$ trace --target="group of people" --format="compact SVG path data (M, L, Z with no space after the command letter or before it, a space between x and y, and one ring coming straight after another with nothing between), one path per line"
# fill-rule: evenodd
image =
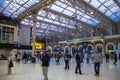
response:
M113 64L117 65L117 62L118 60L116 52L111 52L113 53L106 53L105 55L106 59L106 63L109 63L110 58L113 58L114 60ZM119 54L119 60L120 58L120 52Z
M100 63L102 63L102 53L100 53L96 51L93 58L92 57L92 62L94 65L95 75L98 76L99 76L100 68ZM78 72L81 76L82 75L81 66L82 61L83 63L83 53L81 53L78 49L76 56L75 54L76 66L75 71L76 75ZM69 53L65 53L64 57L65 65L65 69L68 69L69 71L69 64L70 54ZM88 62L87 61L87 63L88 63Z
M102 58L103 58L102 53L101 53L96 50L95 49L93 57L91 54L92 62L94 64L95 76L99 76L100 70L100 64L102 64L103 63ZM41 57L42 65L41 64L44 77L44 80L48 80L48 76L47 76L49 64L51 56L50 55L48 51L44 51ZM81 64L83 61L83 53L82 53L78 50L75 56L76 65L75 70L75 74L78 74L78 72L81 76L83 74L81 70ZM68 69L69 71L69 60L70 60L72 56L71 57L70 52L69 54L68 52L64 54L65 68L66 71ZM60 55L56 55L55 58L57 63L58 62L59 62ZM107 60L106 62L108 62ZM10 60L9 61L10 63ZM13 65L12 66L13 68Z

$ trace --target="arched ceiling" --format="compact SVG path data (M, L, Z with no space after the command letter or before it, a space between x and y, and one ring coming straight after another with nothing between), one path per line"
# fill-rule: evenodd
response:
M78 30L77 32L79 32L85 27L87 27L90 33L92 30L92 28L102 26L108 26L112 27L115 24L119 22L120 22L120 0L1 0L0 3L0 14L4 15L4 16L12 18L12 20L16 20L21 22L22 25L28 25L33 26L33 17L30 15L34 15L32 14L37 13L37 22L36 27L37 25L37 32L39 36L41 33L45 33L46 30L48 32L46 33L51 35L58 33L63 33L71 35L73 35L72 33L76 32L76 30L76 29Z

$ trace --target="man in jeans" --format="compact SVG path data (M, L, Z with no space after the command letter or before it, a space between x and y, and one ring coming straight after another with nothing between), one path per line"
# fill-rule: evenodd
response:
M102 54L96 51L93 58L94 68L95 72L95 76L99 76L100 68L100 63L102 63Z
M42 62L42 67L44 78L44 80L48 80L48 75L47 77L48 71L48 69L50 60L50 56L51 55L47 54L47 52L44 52L44 53L41 60Z

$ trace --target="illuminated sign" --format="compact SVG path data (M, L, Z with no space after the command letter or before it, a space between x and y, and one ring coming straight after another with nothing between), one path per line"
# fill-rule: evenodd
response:
M44 44L42 43L35 43L35 49L38 50L43 49L44 48ZM33 45L33 44L34 43L30 44Z

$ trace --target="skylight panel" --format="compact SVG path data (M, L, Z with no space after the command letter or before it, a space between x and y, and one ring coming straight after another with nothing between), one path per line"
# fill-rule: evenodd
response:
M97 8L102 4L97 0L93 0L89 3L92 5Z
M52 13L50 17L49 15L49 18L54 19L56 19L56 16L53 14Z
M114 19L118 18L114 15L112 15L111 18L112 20L116 20Z
M87 19L83 17L84 18L79 19L82 20L80 21L87 22Z
M84 15L84 16L86 19L90 19L91 17L87 15Z
M75 13L75 9L71 7L68 6L66 9L70 11Z
M93 22L89 20L87 23L89 24L93 24Z
M32 6L42 0L41 0L38 1L38 0L36 0L34 1L34 0L2 0L3 3L5 4L1 6L2 8L1 8L2 10L0 12L6 15L6 16L9 16L14 18L23 12L23 11L27 10L29 8ZM15 12L17 12L16 14ZM7 13L8 10L8 13ZM4 2L3 1L4 1ZM15 14L14 13L15 13ZM10 14L10 15L9 15Z
M109 0L98 0L102 3L103 3Z
M73 14L73 12L66 10L65 11L64 9L63 14L70 16L74 15Z
M43 20L43 17L37 16L38 21L39 20Z
M66 23L66 27L73 29L75 29L75 27L74 26L68 25Z
M60 25L60 22L55 21L52 23L59 25Z
M104 6L103 5L98 9L103 13L107 10L109 10Z
M42 23L41 28L47 28L47 27L44 23L43 25Z
M62 8L66 8L67 6L67 5L62 3L58 1L56 1L55 4L56 5Z
M83 13L79 11L77 11L78 16L79 15L83 15Z
M12 15L11 14L11 13L5 10L3 13L8 16Z
M0 13L3 9L2 6L1 8L0 6Z
M111 8L111 11L114 13L118 11L119 9L120 11L120 9L117 5L116 7Z
M37 32L45 32L42 30L37 30Z
M37 24L36 23L36 27L39 27L41 25Z
M120 16L120 10L115 14L118 16Z
M92 0L85 0L83 1L89 2Z
M64 9L58 6L54 5L53 5L49 8L51 9L58 12L62 12Z
M47 19L43 19L43 21L44 21L52 23L53 21L54 20Z
M59 24L62 26L66 26L67 25L63 23Z
M43 10L42 10L38 12L38 15L42 15L46 12Z
M102 13L103 13L109 18L113 21L115 22L119 20L120 16L118 14L119 10L120 12L120 7L116 4L114 0L91 0L91 2L89 3L87 0L83 0L86 2L97 9L98 10ZM97 1L99 2L101 6L98 8L97 6L96 8L97 4L95 7L95 3L93 4L91 4L93 2L94 2Z
M109 0L105 3L104 4L104 5L109 7L110 6L114 4L114 1Z
M116 18L118 19L115 19L115 23L116 22L120 21L120 18Z
M108 17L112 15L112 12L111 11L107 11L105 14L107 17L108 15Z
M19 10L19 14L25 10L27 10L23 7L22 6Z

